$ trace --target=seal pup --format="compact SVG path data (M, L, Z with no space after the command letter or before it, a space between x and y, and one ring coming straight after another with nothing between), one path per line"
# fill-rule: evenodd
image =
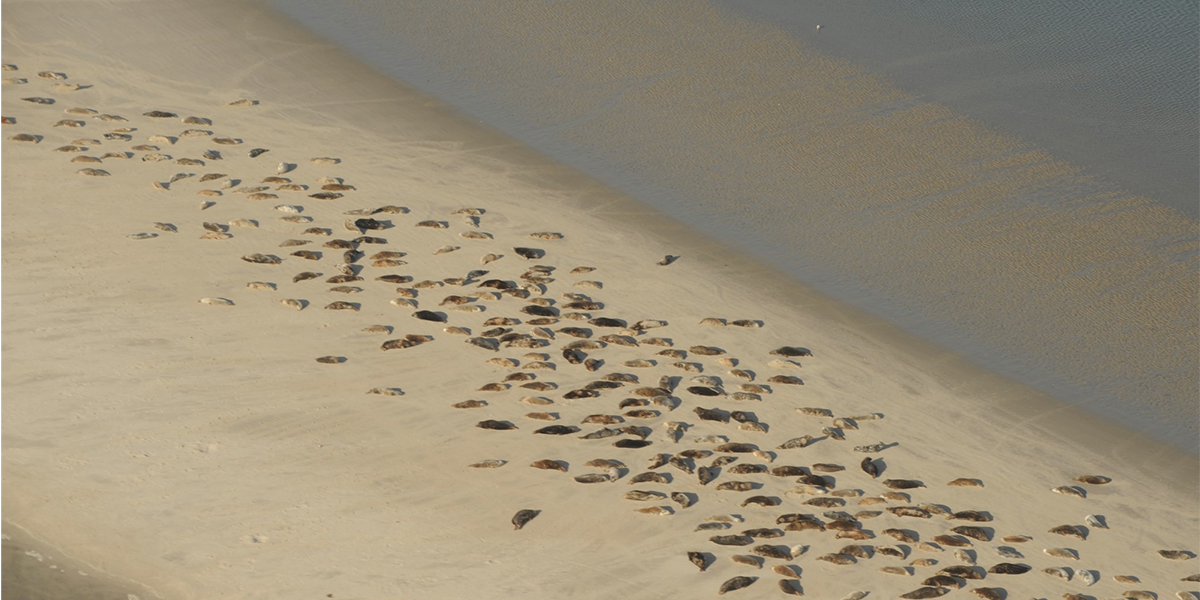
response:
M516 513L512 519L512 523L514 526L514 530L520 530L529 522L539 515L541 511L532 509L522 509Z

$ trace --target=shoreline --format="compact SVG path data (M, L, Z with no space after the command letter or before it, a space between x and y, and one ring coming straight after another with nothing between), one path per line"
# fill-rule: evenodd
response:
M136 584L122 581L105 573L97 572L94 567L74 559L12 523L4 522L3 560L4 568L3 593L11 598L20 598L24 600L58 600L69 597L78 600L132 600L162 597Z
M585 525L548 513L543 522L584 530L541 539L536 551L484 531L489 542L471 552L477 508L454 488L475 480L475 473L441 472L439 453L424 446L458 441L446 450L454 462L482 458L454 433L426 432L428 440L396 441L390 428L424 416L432 423L456 423L460 416L404 404L411 415L374 403L369 415L329 405L340 384L313 380L283 347L244 333L269 330L305 352L349 341L330 332L301 335L282 312L257 314L241 286L247 272L196 260L215 251L192 238L160 256L141 255L122 237L131 220L170 212L196 219L196 208L170 205L143 180L137 188L100 188L74 178L55 188L64 166L5 145L6 166L44 170L42 180L80 216L120 239L100 242L104 258L83 256L90 244L70 239L79 223L39 241L35 207L5 203L5 233L9 248L6 339L29 349L28 357L9 352L5 427L6 517L100 565L160 588L164 597L200 597L207 578L223 573L238 582L211 589L219 596L255 597L257 586L273 584L259 569L310 569L316 564L301 554L322 540L359 558L395 552L375 531L382 508L328 491L328 477L371 500L383 500L441 473L440 490L405 498L399 529L431 558L405 564L419 574L406 584L457 595L484 578L500 577L509 590L534 589L574 570L579 536L602 535L605 524ZM609 278L597 294L646 318L674 310L689 316L710 306L748 312L818 351L807 376L818 398L856 404L828 390L847 389L896 396L885 407L885 426L917 431L940 413L957 425L936 443L892 454L928 462L931 474L954 468L962 452L980 461L999 448L1011 453L994 477L1015 484L1022 469L1043 469L1049 479L1090 464L1089 453L1132 489L1164 490L1179 507L1197 496L1196 458L970 365L965 360L785 278L754 259L697 236L681 223L466 118L435 99L406 89L257 3L221 2L222 19L185 4L83 9L64 25L47 20L51 9L24 3L11 4L5 34L6 62L20 62L23 75L44 68L69 70L101 92L85 102L131 108L152 101L183 112L210 106L221 130L247 136L285 157L342 153L350 181L365 180L363 205L402 202L423 206L431 217L462 205L499 205L496 230L517 229L525 221L572 226L578 249L562 250L577 261L594 260L609 272L662 275L687 293L642 290L638 282ZM70 394L37 378L69 355L51 335L65 314L112 311L76 335L93 344L116 338L136 367L104 363L125 356L78 359L79 376L53 372L49 380L70 383ZM94 19L136 14L155 44L170 43L169 26L181 18L199 25L171 47L149 56L88 26ZM449 366L433 364L403 369L412 398L462 395ZM491 483L491 491L506 500L499 523L507 530L508 502L528 503L541 494L562 500L562 493L521 475ZM530 555L455 582L458 571L436 563L464 551L472 560L494 547ZM195 310L195 297L235 293L246 311L222 313L229 321L214 322L212 312ZM221 493L187 474L194 471L221 482L231 494L258 496L263 506L220 505ZM621 524L613 540L652 551L670 544ZM35 57L31 40L52 30L76 45L58 47L51 58ZM653 253L683 255L668 271L620 261ZM279 508L326 537L303 541L291 525L264 516ZM47 191L7 172L4 191L38 199ZM77 306L61 293L112 289L115 296L97 296L98 308ZM69 255L96 274L83 278L65 265L38 260L45 253ZM377 378L382 365L374 354L363 366L347 365L351 380ZM149 366L178 380L124 382L103 373L145 374ZM260 99L259 112L235 113L220 106L239 95ZM228 48L195 56L182 50L208 34ZM222 510L248 518L252 528L239 540ZM316 441L346 456L345 463L305 453ZM188 549L166 543L147 527L173 527ZM627 504L592 506L602 517L626 516ZM625 234L630 248L608 249L603 235ZM83 458L94 449L114 463L103 469ZM542 572L525 571L561 553L568 558ZM626 587L659 579L649 570L632 575ZM25 276L52 275L50 294ZM260 478L285 491L238 487ZM1039 451L1061 452L1062 464L1049 467ZM170 271L181 259L196 270L184 278ZM105 548L122 530L130 535L115 553ZM112 210L74 200L83 195L113 204ZM684 339L697 333L691 323L672 324ZM273 373L266 386L245 365ZM378 457L369 445L402 444ZM227 76L248 55L261 61ZM394 462L402 461L407 472L382 475ZM120 510L131 493L140 499L136 509ZM129 399L92 397L94 387ZM366 568L351 562L339 565L344 575ZM500 447L518 455L529 450L502 441ZM314 204L312 215L336 214L330 207ZM188 501L202 504L207 512L187 514ZM580 585L605 579L599 571L581 578ZM40 435L50 435L61 449L49 451ZM179 73L190 73L186 88L177 93ZM1178 531L1156 531L1155 538L1181 537ZM446 381L421 380L422 368ZM349 506L363 516L333 516ZM1014 431L992 428L1000 416ZM233 248L256 248L235 236ZM49 481L45 472L63 473L62 481ZM156 285L129 271L170 283ZM841 370L821 365L828 355ZM11 25L23 17L29 32ZM436 493L453 499L444 509ZM36 498L59 499L57 508Z

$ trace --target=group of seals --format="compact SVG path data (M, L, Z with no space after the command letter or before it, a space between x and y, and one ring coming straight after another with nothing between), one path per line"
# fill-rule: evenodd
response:
M683 362L687 355L682 348L695 357L726 357L728 351L721 347L702 344L674 348L668 339L643 336L648 329L667 326L662 321L643 320L629 326L630 321L607 316L581 315L606 310L605 304L573 291L570 301L557 305L532 301L518 312L547 322L528 334L510 331L494 336L471 336L471 328L460 322L445 328L445 332L466 335L468 345L492 352L510 348L540 348L545 341L555 342L557 334L584 339L592 338L592 330L582 327L564 327L554 331L553 323L560 319L573 319L596 328L620 328L622 332L596 337L592 345L562 349L565 361L589 373L598 371L605 366L597 356L607 345L635 348L642 346L667 346L670 352L663 355L679 362L664 366L651 359L641 358L618 363L634 368L652 369L663 366L694 374L712 366L705 362ZM795 477L806 486L805 491L825 494L803 501L804 507L831 509L844 508L850 495L834 497L833 493L851 490L835 489L834 480L810 473L795 465L784 465L772 468L747 462L726 467L734 456L749 456L769 462L777 457L763 451L755 444L726 440L713 450L726 455L719 456L709 465L694 465L705 451L683 451L669 456L659 465L696 478L700 490L715 490L711 493L749 493L761 485L753 481L723 480L726 474L760 477L768 481L773 477ZM822 532L849 537L865 535L862 520L879 517L899 519L903 517L930 519L935 515L946 516L948 520L990 522L992 518L983 511L971 509L954 512L939 509L937 505L918 503L914 499L914 505L890 506L887 512L861 511L854 515L831 510L824 513L825 521L817 518L796 518L785 523L787 535L818 535ZM837 417L827 409L798 409L805 417L827 420L828 426L821 430L824 437L805 435L791 438L775 447L776 453L796 453L815 443L838 443L858 429L857 421L874 420L876 415L858 415ZM764 394L770 393L770 387L751 383L757 378L751 367L730 370L730 376L754 386L730 393L717 379L695 380L679 389L698 397L738 402L762 400ZM657 410L629 405L624 415L599 415L591 422L600 425L619 425L627 419L657 419L683 402L674 395L674 384L660 389L665 393L634 394ZM718 406L707 408L696 406L694 410L698 420L714 422L721 428L732 422L741 433L764 435L770 431L749 411L726 411ZM609 437L631 436L618 439L612 447L628 452L662 443L633 426L621 426L613 429L604 428L577 437L592 441ZM927 578L925 586L900 596L906 598L932 598L948 593L953 579L978 576L981 570L943 569L947 574ZM682 491L634 490L623 493L625 498L640 501L656 501L670 498L685 514L707 500ZM889 479L873 483L881 474L881 462L869 456L861 461L860 468L870 479L862 479L863 486L879 485L894 490L927 490L925 482L908 479ZM526 284L509 284L504 280L498 280L501 285L487 287L495 292L495 299L501 299L504 292L515 298L522 291L528 294L530 290L520 285L547 286L553 282L553 269L534 268L521 278ZM955 535L935 535L928 538L939 544L951 547L969 547L969 539L989 542L996 533L980 527L964 525L950 529ZM778 547L763 544L754 547L752 555L734 554L733 563L757 569L763 568L763 559L792 560L796 554ZM847 566L871 559L872 553L861 546L850 545L838 552L823 554L817 560L837 566ZM713 537L712 544L744 546L753 545L756 538L784 535L785 531L766 528L750 528L742 535L726 535ZM801 368L800 364L789 359L813 357L812 350L797 346L780 346L767 354L790 360L776 360L767 364L770 368L785 369ZM604 392L621 386L598 385L591 388L568 389L562 396L567 400L604 401ZM315 199L335 201L356 191L356 186L337 181L322 184L323 194L310 194ZM357 250L362 244L387 244L387 239L371 236L361 236L346 244L344 257L346 265L354 265L363 253ZM790 565L774 565L772 571L784 577L777 582L783 593L801 596L802 592ZM766 510L783 502L769 493L756 493L742 499L741 506L750 508L746 512ZM371 268L398 268L405 265L406 252L382 251L371 258L377 264ZM581 483L612 483L622 477L617 466L609 466L609 473L588 473L574 476ZM1032 569L1026 564L1001 562L986 569L986 575L1022 575ZM738 576L725 580L716 591L720 595L741 590L755 584L757 577ZM432 340L418 334L410 334L404 338L384 342L383 350L411 348ZM251 253L240 258L249 264L277 266L293 260L265 253ZM678 480L673 477L652 471L629 477L630 482L672 485ZM1086 541L1089 536L1080 525L1062 524L1049 529L1048 533ZM670 442L679 443L684 439L691 424L680 421L663 422L663 431L669 433ZM471 306L483 299L463 293L445 296L439 306L462 307ZM385 221L364 217L348 222L347 226L362 232L386 229ZM908 502L908 497L892 492L881 492L860 498L860 504L874 504L876 500L884 502ZM536 429L533 433L554 436L563 436L581 432L573 425L556 424ZM447 324L451 319L448 314L427 310L418 310L410 314L418 321ZM542 260L549 254L545 248L512 247L512 254L527 260ZM541 513L539 509L521 509L512 518L513 529L520 530ZM707 325L761 328L762 322L741 319L732 321L710 318L703 321ZM765 382L780 386L804 386L804 380L794 375L775 374L767 377ZM482 429L509 431L520 429L513 423L499 419L484 419L476 425ZM301 215L302 207L280 204L276 209L291 214L285 218L294 223L312 223L311 217ZM1053 492L1081 499L1087 499L1087 489L1076 485L1061 485L1053 488ZM1073 479L1075 483L1087 485L1109 485L1113 479L1102 475L1081 475ZM459 238L476 243L486 243L495 239L495 235L485 232L467 231L459 234ZM690 551L686 557L703 572L713 563L707 553ZM276 175L291 172L296 166L290 163L281 163L268 183L285 186L296 185ZM532 466L544 470L567 472L565 463L552 459L537 460ZM1158 553L1164 560L1188 560L1196 556L1189 551L1164 549ZM478 227L484 209L464 209L455 213L466 219L469 226ZM360 268L352 267L335 276L340 284L363 280ZM555 232L535 232L527 235L531 238L546 241L546 249L565 237ZM320 252L297 250L288 255L297 259L317 262L328 259ZM887 529L883 533L894 532L898 541L921 546L920 536L909 534L905 530ZM971 478L958 478L946 485L958 488L983 488L982 480ZM1077 551L1066 549L1046 549L1045 554L1050 557L1073 560L1080 558ZM1108 528L1102 515L1088 514L1083 521L1091 530ZM272 282L255 281L245 287L263 293L277 292L278 286ZM878 455L890 445L881 443L856 445L853 450ZM215 224L205 228L212 239L225 239L230 235L228 227ZM144 162L171 159L157 152L157 147L138 145L145 153ZM996 588L976 587L971 593L985 599L1004 597ZM335 300L325 306L330 310L358 311L359 304ZM245 192L247 200L276 198L276 194L247 187ZM480 469L498 469L507 463L501 459L488 459L469 466ZM845 467L830 463L818 463L810 466L812 471L840 473ZM324 277L319 271L303 271L293 276L293 284ZM178 114L160 110L144 112L146 118L162 120L179 118ZM238 306L231 300L215 296L201 299L201 303L214 306ZM667 507L654 506L637 510L643 514L672 515L677 513ZM488 410L490 404L481 400L467 400L452 406ZM419 222L416 226L434 229L449 229L449 223L434 219ZM390 274L377 278L383 282L396 284L409 283L412 277ZM1056 578L1070 579L1072 574L1060 567L1048 567L1042 571ZM367 393L389 396L402 395L398 388L375 387ZM340 285L328 290L332 293L361 293L364 287ZM170 192L170 184L189 179L191 173L180 173L158 186ZM40 143L41 138L30 134L18 134L7 138L13 141ZM881 555L904 557L906 553L880 545L874 552ZM392 333L392 326L374 325L361 329L365 333ZM184 123L205 127L213 125L209 118L186 117ZM348 360L336 354L316 358L319 363L338 364ZM129 133L114 131L105 136L108 141L131 141ZM328 236L333 228L309 227L301 234ZM340 159L321 157L310 160L312 164L329 166L341 163ZM179 230L170 223L156 222L154 228L169 235ZM54 99L35 96L23 100L43 106L54 105ZM484 266L503 259L503 253L488 253L480 261ZM282 304L301 311L307 304L305 300L285 299ZM77 128L85 121L67 119L56 122L56 127ZM527 418L551 420L560 418L556 413L528 413ZM927 565L916 560L911 567L890 567L895 574L910 574L909 569ZM180 138L206 138L204 130L190 130L179 134ZM117 122L125 119L112 115L100 115L93 110L89 115L102 121ZM279 245L285 247L306 246L310 241L303 239L290 239ZM101 169L82 169L79 174L91 176L108 176L109 172ZM197 179L206 182L229 177L224 173L208 173ZM175 161L182 166L204 166L204 161L185 158ZM171 136L154 135L151 140L158 144L176 144ZM600 281L578 281L578 287L605 289ZM1008 543L1029 542L1028 536L1006 535L1003 540ZM448 279L463 282L486 275L486 271ZM131 234L132 239L155 240L157 233ZM1020 558L1020 553L1010 549L997 551L1007 558ZM253 159L269 151L265 148L254 148L247 153ZM595 270L591 267L576 267L570 274L583 275ZM550 392L556 388L537 380L538 392ZM209 151L204 154L207 160L223 160L219 152ZM229 104L233 106L254 106L256 102L243 99ZM1132 591L1125 594L1131 598L1151 597L1145 592ZM86 148L88 144L70 144L59 148L72 150ZM861 600L866 592L857 592L846 597L847 600ZM433 286L414 285L412 289L429 289L445 283L435 281ZM621 373L630 381L605 383L636 383L637 377ZM716 364L732 368L737 362L730 360ZM253 227L248 219L241 222L232 226ZM1092 577L1090 570L1078 573L1081 579ZM669 264L679 257L669 256L659 264ZM461 250L459 246L445 246L447 252ZM547 358L529 362L551 365ZM532 337L504 338L513 333ZM390 214L405 214L407 210L386 211ZM729 526L723 522L707 522L703 524ZM220 191L208 190L215 193L206 195L220 198ZM54 76L45 78L62 79L55 72L45 72ZM213 143L221 143L226 138L212 138ZM508 390L506 385L494 388L500 392ZM510 381L531 381L527 378L514 378ZM5 124L15 123L15 119L5 118ZM506 326L524 325L518 321ZM886 468L890 473L894 467L889 464ZM716 480L717 486L705 487ZM210 201L201 208L212 206Z

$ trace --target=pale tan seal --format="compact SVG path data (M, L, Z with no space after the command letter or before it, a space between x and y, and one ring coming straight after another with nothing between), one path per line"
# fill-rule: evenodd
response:
M484 468L489 469L498 468L506 465L508 461L500 459L488 459L468 466L472 468Z
M372 388L365 393L375 395L398 396L402 396L404 395L403 391L398 388Z

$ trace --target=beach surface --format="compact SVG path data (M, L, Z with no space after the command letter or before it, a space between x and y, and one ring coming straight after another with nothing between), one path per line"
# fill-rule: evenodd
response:
M1164 598L1195 591L1200 498L1196 456L976 367L962 357L804 286L771 267L385 77L258 2L6 2L3 27L4 94L3 187L3 533L138 598L707 598L737 575L759 579L729 597L777 597L783 584L814 598L897 597L949 566L1024 564L1033 570L1021 575L988 574L963 588L1000 587L1010 599L1078 593L1104 599L1137 588ZM49 589L62 573L42 561L11 570L6 546L5 589ZM852 540L827 531L782 531L781 514L808 513L825 526L847 522ZM747 546L717 545L709 537L765 529ZM816 483L766 472L784 465L828 480ZM697 472L721 457L735 458L703 485ZM349 262L334 240L344 240L366 255ZM1051 566L1072 568L1070 582L1040 573ZM569 359L575 333L595 344ZM541 511L518 530L511 520L523 509ZM843 566L820 558L845 552L862 554ZM945 512L978 511L982 520L948 519ZM919 507L929 518L896 515L899 507ZM1060 525L1079 526L1077 538L1049 532ZM512 431L477 427L486 420L516 425ZM579 438L605 428L626 429L610 437ZM1186 551L1187 560L1166 560L1158 550ZM1080 475L1106 475L1109 484L1081 483ZM677 465L650 466L659 455L675 455ZM246 261L253 254L279 258L279 265ZM614 482L580 483L585 475L618 477ZM727 442L748 444L759 452L730 452ZM976 479L983 487L947 486L958 478ZM697 408L714 409L721 420L702 420ZM355 226L358 219L376 219L381 230ZM978 540L951 530L979 526ZM1079 560L1046 555L1067 547ZM517 288L478 287L491 278ZM535 434L557 424L569 434ZM859 468L869 456L878 479ZM414 318L421 309L447 322ZM701 552L702 573L686 553ZM779 448L807 435L805 447ZM1083 497L1051 492L1064 485ZM547 459L560 469L530 468Z

